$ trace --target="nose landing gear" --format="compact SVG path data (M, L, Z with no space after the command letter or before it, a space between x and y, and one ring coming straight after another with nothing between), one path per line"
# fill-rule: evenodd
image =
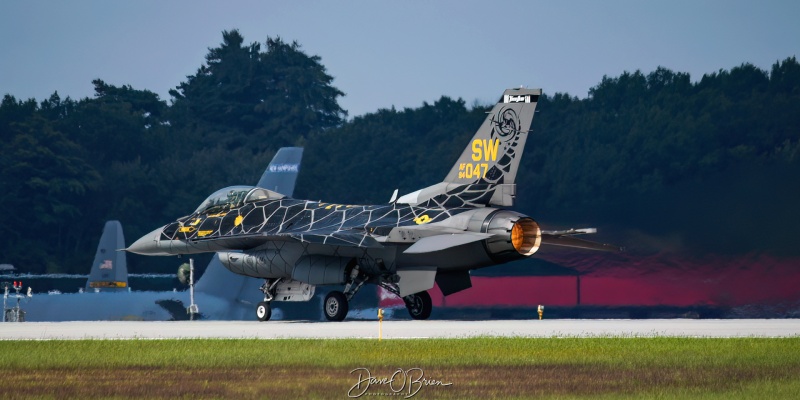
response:
M274 297L275 288L277 284L281 281L281 279L277 279L273 282L266 278L264 284L259 288L264 295L264 300L257 305L256 310L256 316L260 322L264 322L270 319L272 314L271 307L271 301Z
M271 302L260 302L257 306L256 311L256 315L259 321L264 322L270 319L272 313L270 303Z

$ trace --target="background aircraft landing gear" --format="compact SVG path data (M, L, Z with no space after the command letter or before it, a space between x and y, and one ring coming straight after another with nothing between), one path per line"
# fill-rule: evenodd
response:
M263 322L269 320L271 316L272 311L271 310L270 302L260 302L257 306L256 311L256 315L259 321Z
M417 293L404 297L403 299L412 319L423 320L427 319L430 317L432 310L432 301L428 291L425 291Z
M324 314L329 321L340 321L344 320L349 310L348 302L346 297L342 292L336 291L331 291L326 297L323 304Z

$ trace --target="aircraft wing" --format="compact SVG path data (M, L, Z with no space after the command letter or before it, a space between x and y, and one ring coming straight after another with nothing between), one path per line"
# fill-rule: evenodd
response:
M592 228L584 229L573 229L561 231L542 231L542 244L566 247L570 247L593 250L615 252L622 252L623 248L613 245L590 241L573 237L576 235L596 233L596 229Z
M215 247L219 246L229 250L250 250L271 241L298 241L306 243L339 246L370 248L379 248L384 247L371 236L365 232L353 231L321 231L290 232L277 234L265 234L237 235L229 237L214 237L194 239L192 242L197 243L213 243Z
M306 231L308 232L288 233L287 235L302 242L314 244L367 248L382 248L383 246L375 239L364 231L337 231L333 232L325 231Z
M277 235L269 235L268 234L257 234L241 235L217 237L209 237L192 239L190 242L199 244L201 243L227 250L249 250L262 245L270 241L289 241L295 239L288 235L283 234Z

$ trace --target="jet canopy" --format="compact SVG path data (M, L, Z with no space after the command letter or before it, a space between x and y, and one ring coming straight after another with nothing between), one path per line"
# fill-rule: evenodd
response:
M266 189L250 186L231 186L219 190L210 195L194 212L196 214L221 212L240 207L246 203L270 199L278 199L285 196Z

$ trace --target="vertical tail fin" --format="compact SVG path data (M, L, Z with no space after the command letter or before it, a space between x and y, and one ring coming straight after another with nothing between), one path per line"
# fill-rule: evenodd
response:
M257 185L259 187L274 191L287 196L292 197L300 167L303 152L303 148L297 147L285 147L279 149L263 174Z
M480 206L487 205L512 206L515 195L515 178L539 97L542 89L510 89L505 92L471 140L443 182L404 196L397 200L398 203L418 204L428 201L432 201L440 205L457 206Z
M107 221L104 227L96 252L95 256L86 286L86 290L113 291L128 291L128 275L125 252L116 250L125 248L125 242L122 227L119 221Z

